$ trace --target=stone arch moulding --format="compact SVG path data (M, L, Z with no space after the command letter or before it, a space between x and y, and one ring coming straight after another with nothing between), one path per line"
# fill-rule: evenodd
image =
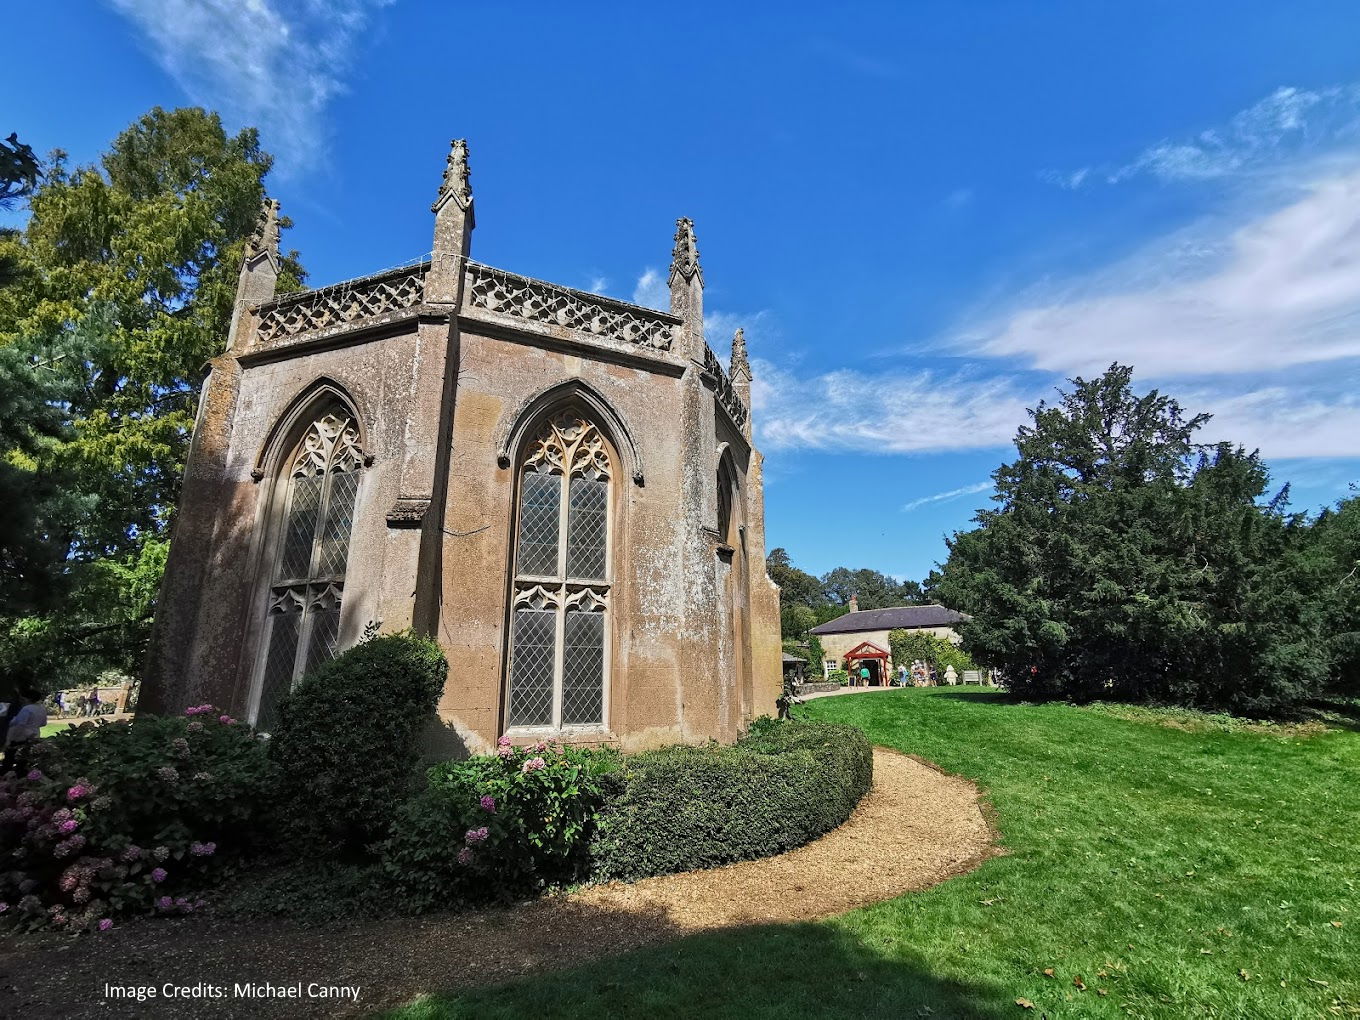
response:
M258 483L269 474L275 460L281 455L285 442L318 405L328 400L338 401L348 408L353 415L359 431L359 445L365 467L373 465L374 456L370 445L365 415L361 411L358 403L344 386L331 378L323 376L310 383L293 398L282 413L277 416L259 450L251 472L252 479Z
M504 420L497 430L497 463L502 468L509 468L529 429L554 405L577 401L598 417L598 424L603 425L616 450L625 462L624 467L638 486L644 485L644 471L641 456L631 432L608 400L588 383L574 379L550 386L520 405L513 414Z

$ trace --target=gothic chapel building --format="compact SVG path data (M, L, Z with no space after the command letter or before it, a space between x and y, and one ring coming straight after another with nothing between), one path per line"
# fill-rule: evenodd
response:
M749 365L741 332L734 338L730 371L721 366L703 335L703 276L692 223L678 220L669 279L669 314L497 270L470 259L474 214L465 143L454 141L437 199L432 257L426 262L279 298L277 205L269 203L243 264L229 342L204 384L140 707L166 713L208 701L269 731L280 699L304 672L376 630L414 629L439 641L450 665L438 712L457 749L483 753L500 736L607 742L628 748L736 737L754 716L773 713L781 682L778 592L766 575L761 456L752 445Z

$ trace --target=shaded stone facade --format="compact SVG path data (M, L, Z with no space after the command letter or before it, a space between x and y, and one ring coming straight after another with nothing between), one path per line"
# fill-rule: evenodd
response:
M781 684L778 591L766 574L761 456L751 443L749 362L739 333L726 370L703 337L703 275L692 223L678 220L670 275L671 311L659 312L484 266L470 259L474 208L464 143L455 141L435 205L434 253L427 262L279 298L277 207L268 205L243 265L231 335L204 384L140 707L164 712L207 701L267 728L278 698L307 667L358 641L366 630L414 630L436 637L449 659L449 678L439 705L447 751L486 751L503 732L637 747L735 737L754 716L773 713Z

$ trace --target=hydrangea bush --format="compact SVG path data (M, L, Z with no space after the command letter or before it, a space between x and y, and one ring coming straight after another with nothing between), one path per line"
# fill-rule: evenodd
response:
M269 762L252 730L209 705L192 707L183 717L152 717L76 727L44 740L34 753L32 770L0 777L0 921L24 928L49 927L108 930L117 916L140 912L187 914L202 904L192 891L205 885L222 860L240 853L260 834L272 786Z
M602 777L617 768L618 754L608 750L591 750L544 743L516 747L502 736L496 754L437 765L428 772L428 788L400 808L390 837L380 849L384 869L404 909L418 911L525 895L551 884L583 878L589 868L588 849L595 818L603 799Z

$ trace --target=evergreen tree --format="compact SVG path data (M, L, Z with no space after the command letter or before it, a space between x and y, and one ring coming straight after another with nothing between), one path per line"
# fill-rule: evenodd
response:
M1287 489L1267 501L1268 474L1258 455L1227 444L1206 447L1194 438L1208 416L1187 417L1176 401L1155 391L1136 396L1129 368L1116 365L1096 380L1075 379L1056 405L1040 404L1016 436L1017 459L994 472L997 505L976 515L977 529L954 535L937 588L944 602L974 616L961 627L965 649L979 662L1002 667L1012 690L1032 697L1114 698L1226 707L1248 712L1277 712L1322 689L1329 670L1314 593L1299 571L1280 570L1307 543L1307 522L1284 511Z
M156 109L119 134L98 166L71 168L58 151L27 198L31 216L24 230L0 238L0 262L12 268L12 278L0 293L0 404L26 403L0 434L0 458L8 467L6 491L25 493L25 506L3 518L2 555L23 560L22 584L0 604L0 658L11 674L38 666L50 675L56 664L89 674L108 665L135 666L145 640L158 573L195 415L202 366L224 348L241 258L264 199L263 181L272 161L252 128L229 137L217 116L199 109ZM284 258L281 290L297 289L304 275L294 252Z

